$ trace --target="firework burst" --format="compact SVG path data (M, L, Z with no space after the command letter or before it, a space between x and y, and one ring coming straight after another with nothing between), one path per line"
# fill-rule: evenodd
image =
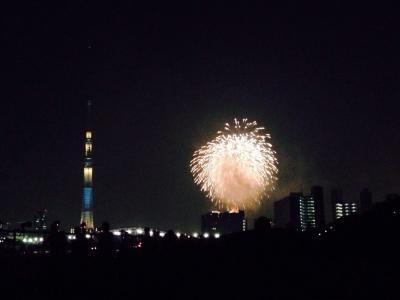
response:
M273 190L277 177L278 169L274 151L270 142L271 136L265 132L264 127L258 127L256 122L248 122L246 118L241 121L234 119L234 125L226 124L224 130L218 132L216 137L198 150L194 152L193 158L190 163L191 171L194 177L195 182L212 202L216 203L218 207L233 210L248 208L255 209L260 203L260 201L267 197L269 192Z

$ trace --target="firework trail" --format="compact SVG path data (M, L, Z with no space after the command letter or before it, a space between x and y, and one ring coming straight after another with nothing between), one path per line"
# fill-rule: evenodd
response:
M190 163L191 171L194 177L195 182L212 202L216 203L218 207L235 211L246 208L255 209L274 187L277 177L278 169L274 151L270 142L271 136L264 132L264 127L258 127L256 122L248 122L246 118L241 121L234 119L234 127L227 123L223 131L219 131L216 137L198 150L194 152L193 158Z

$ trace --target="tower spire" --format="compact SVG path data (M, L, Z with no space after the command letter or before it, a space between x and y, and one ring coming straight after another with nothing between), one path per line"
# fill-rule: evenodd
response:
M94 229L93 214L93 165L92 152L93 148L92 131L91 117L92 105L92 101L89 99L87 103L87 123L85 133L85 150L84 155L83 178L84 182L82 200L81 224L85 223L88 229Z
M90 99L88 99L87 104L86 122L86 130L89 130L90 132L92 125L92 100Z

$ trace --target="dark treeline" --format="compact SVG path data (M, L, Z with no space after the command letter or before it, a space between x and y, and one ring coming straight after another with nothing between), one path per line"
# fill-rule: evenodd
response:
M380 204L364 215L355 215L341 219L316 232L299 233L276 229L251 231L223 236L219 239L177 238L171 231L163 238L147 236L135 237L128 235L114 238L105 223L94 242L78 235L74 242L65 243L59 230L54 229L44 243L50 254L21 254L3 251L0 258L1 270L1 292L8 296L3 299L82 299L118 299L156 298L161 299L289 299L396 299L399 262L399 250L400 208L398 203L385 202Z

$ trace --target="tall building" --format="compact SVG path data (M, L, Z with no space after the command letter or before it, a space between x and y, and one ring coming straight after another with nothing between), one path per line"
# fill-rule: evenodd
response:
M360 209L361 213L363 213L371 209L372 207L372 195L370 191L366 188L360 192Z
M350 203L348 202L339 202L335 204L335 220L343 217L348 216L352 214L357 213L357 204L354 202Z
M212 211L208 213L201 216L201 231L204 232L216 232L219 225L219 220L220 212L218 211Z
M234 212L226 212L212 211L212 212L205 214L201 216L201 229L203 233L214 233L212 232L223 234L246 231L247 227L247 220L246 222L244 211Z
M87 106L87 124L85 132L85 139L83 175L84 185L83 189L81 218L80 222L85 224L88 229L94 229L93 212L93 161L92 157L93 143L92 139L91 118L92 103L89 99Z
M333 216L333 220L336 220L343 217L348 216L352 214L357 213L358 209L357 204L354 202L347 202L343 200L343 194L341 190L332 190L331 196L332 208Z
M47 210L45 209L39 209L34 216L34 229L39 231L46 230L47 228L47 219L46 214L47 216Z
M297 230L300 228L300 201L303 197L303 193L290 193L290 195L278 201L274 202L274 210L275 226L279 228L283 228Z
M332 219L335 220L337 219L337 207L339 208L340 206L335 205L338 203L343 203L343 194L342 190L338 189L335 189L331 191L331 203L332 215Z
M314 199L315 209L315 219L316 227L320 228L324 226L325 225L325 221L324 200L324 194L323 187L319 186L314 186L312 187L311 188L311 194Z
M300 201L300 227L301 231L304 231L312 229L317 227L316 220L315 199L313 195L303 197Z
M274 203L275 226L280 228L284 228L299 231L305 231L311 229L316 228L315 199L313 195L305 196L301 193L290 193L290 195Z

